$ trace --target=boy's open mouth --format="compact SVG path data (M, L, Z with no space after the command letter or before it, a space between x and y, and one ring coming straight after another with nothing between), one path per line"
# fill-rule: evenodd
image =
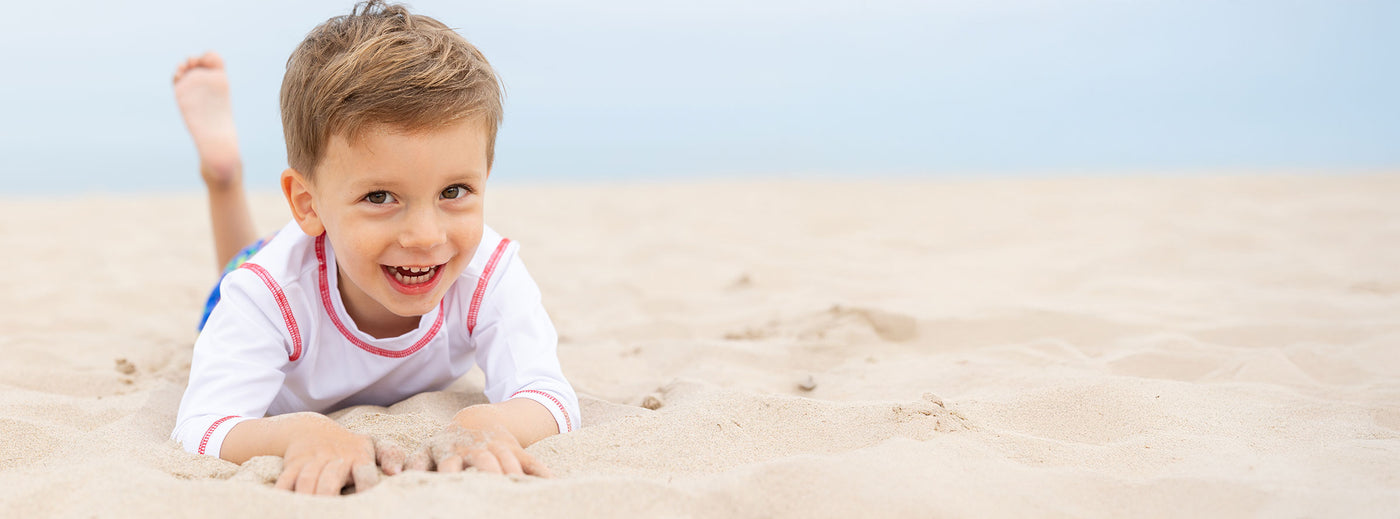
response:
M419 286L428 284L434 281L443 265L436 265L423 267L409 266L396 266L380 265L385 273L404 288L419 288Z

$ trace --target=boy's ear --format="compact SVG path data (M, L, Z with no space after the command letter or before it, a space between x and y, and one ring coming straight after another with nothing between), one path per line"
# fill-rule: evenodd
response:
M300 172L292 168L287 168L281 175L280 180L282 189L294 219L305 233L310 236L319 236L326 230L316 210L309 182Z

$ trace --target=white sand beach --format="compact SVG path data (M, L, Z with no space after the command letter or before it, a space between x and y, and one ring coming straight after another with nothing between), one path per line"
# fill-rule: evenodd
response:
M487 223L519 243L561 336L559 356L583 403L583 429L529 447L557 476L551 479L417 472L391 477L367 491L340 497L306 497L272 489L280 458L255 458L242 466L186 453L168 438L188 373L196 321L215 276L205 203L199 194L82 195L18 198L0 206L0 238L12 251L0 260L0 509L5 517L446 517L451 516L618 517L1394 517L1400 513L1400 175L1340 176L1263 175L986 180L774 181L490 187ZM393 437L410 448L434 432L462 405L483 401L479 372L443 392L424 394L387 408L356 407L332 415L353 431ZM253 200L261 231L275 230L289 218L278 194L263 193Z

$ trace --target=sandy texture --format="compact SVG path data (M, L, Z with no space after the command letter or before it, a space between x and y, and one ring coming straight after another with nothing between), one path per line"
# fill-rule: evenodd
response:
M11 251L0 261L0 498L6 516L359 516L432 517L504 513L514 516L903 517L1394 517L1400 507L1400 177L1277 177L1137 178L947 182L779 182L491 188L487 221L519 242L561 333L560 358L583 399L584 429L530 447L559 477L553 480L419 473L393 477L368 492L340 498L306 498L271 489L281 459L261 457L241 466L185 453L167 439L187 374L195 323L214 273L203 199L193 194L7 200L0 208L0 237ZM444 392L423 394L388 408L354 408L334 415L350 428L416 445L462 405L482 401L477 373ZM255 197L260 227L273 230L287 218L277 196Z

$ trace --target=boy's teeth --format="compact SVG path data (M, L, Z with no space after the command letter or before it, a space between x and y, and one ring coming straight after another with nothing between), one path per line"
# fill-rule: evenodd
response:
M393 267L393 272L395 279L401 283L408 285L423 283L429 280L433 271L437 267L425 267L421 268L413 267Z

